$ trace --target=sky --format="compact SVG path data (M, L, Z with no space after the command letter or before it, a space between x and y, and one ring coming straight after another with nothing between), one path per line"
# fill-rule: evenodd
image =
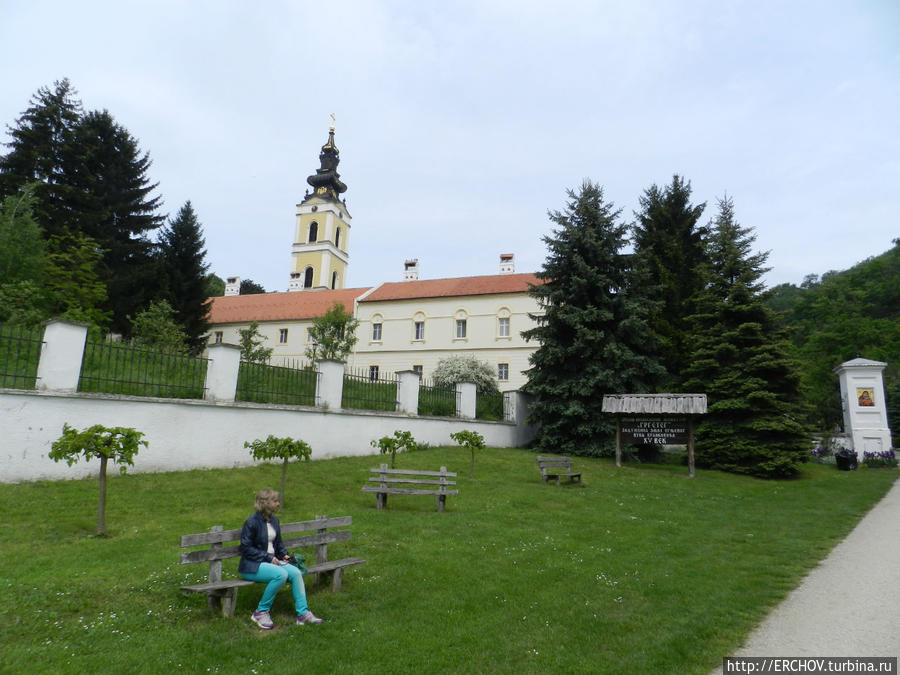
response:
M754 229L756 250L769 251L767 284L801 283L806 275L846 268L889 249L900 234L900 3L895 0L709 0L616 0L536 2L529 0L290 1L164 0L142 1L0 0L0 139L22 113L39 88L68 77L86 110L108 110L152 158L149 176L169 218L189 199L203 227L211 272L253 280L272 292L288 289L297 202L302 200L333 116L351 220L348 288L402 280L404 260L419 259L420 279L497 274L500 253L514 253L517 272L537 272L547 256L543 237L554 233L547 211L564 209L568 191L589 180L601 185L626 222L634 222L640 196L652 185L665 186L676 173L691 182L693 203L706 203L702 224L714 218L717 199L730 196L740 224Z

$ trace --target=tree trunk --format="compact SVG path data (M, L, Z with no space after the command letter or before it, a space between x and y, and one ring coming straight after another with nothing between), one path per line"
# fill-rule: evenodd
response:
M105 516L106 494L106 478L108 458L106 455L100 455L99 487L98 519L97 532L98 535L105 535Z

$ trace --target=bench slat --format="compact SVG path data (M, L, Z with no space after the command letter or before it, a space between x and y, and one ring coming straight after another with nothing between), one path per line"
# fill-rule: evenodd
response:
M436 480L417 479L399 478L384 478L370 477L367 479L371 482L382 483L398 483L421 484L444 485L457 485L456 481Z
M338 530L338 531L295 537L282 538L286 548L341 542L351 540L351 530ZM240 556L240 545L217 548L211 548L182 553L180 557L180 564L184 564L207 561L227 559Z
M180 590L188 592L207 592L254 585L256 582L240 578L223 580L218 582L196 584L181 586ZM341 560L330 561L320 564L309 565L307 569L307 575L333 571L337 569L366 563L366 559L356 558L346 558Z
M373 486L363 486L362 491L378 493L393 494L420 495L458 495L459 490L430 490L410 488L393 488Z
M389 469L371 468L370 472L379 474L398 475L431 476L436 476L457 477L457 473L453 472L405 470L401 469Z
M340 517L280 524L282 534L293 533L305 531L314 531L321 529L339 527L346 527L352 525L352 516ZM235 541L240 540L241 528L236 529L185 535L181 537L180 547L185 548L194 546Z

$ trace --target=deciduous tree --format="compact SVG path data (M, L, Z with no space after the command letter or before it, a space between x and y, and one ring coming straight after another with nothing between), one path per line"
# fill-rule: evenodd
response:
M306 349L306 356L312 360L319 359L326 359L344 361L359 339L356 333L359 323L344 307L342 303L335 303L321 316L315 317L309 330L309 334L313 341Z
M62 436L52 444L49 457L55 461L65 460L70 467L82 456L87 460L94 458L100 458L98 518L97 532L100 536L105 534L105 515L107 478L107 464L111 460L119 464L120 472L125 474L128 466L133 466L133 458L138 452L140 446L148 447L148 442L143 439L143 433L132 428L120 427L107 428L101 425L94 425L82 431L64 424Z

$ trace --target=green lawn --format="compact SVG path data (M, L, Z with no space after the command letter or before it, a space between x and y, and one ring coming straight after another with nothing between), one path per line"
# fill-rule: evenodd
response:
M359 555L369 562L346 571L342 592L312 588L309 605L327 622L317 627L292 627L289 592L281 592L272 611L277 629L264 633L248 621L262 588L241 589L234 620L210 612L202 595L182 596L178 585L205 579L205 565L178 565L180 535L205 531L214 523L238 528L251 511L254 491L279 485L281 467L270 464L241 469L110 476L106 538L95 537L97 483L89 480L0 485L3 530L0 551L0 672L134 672L309 673L494 672L707 673L733 652L749 631L891 486L897 471L864 469L843 473L830 466L808 465L798 480L774 482L702 471L691 481L683 467L631 464L617 470L610 460L577 459L584 485L543 485L532 452L493 448L477 455L474 478L468 476L469 452L461 448L434 448L398 457L398 468L438 469L442 464L459 473L459 495L448 497L446 513L436 513L433 497L391 496L386 510L376 511L374 496L359 490L380 457L345 458L290 465L283 521L311 519L317 514L354 516L352 541L330 546L330 558ZM235 575L236 561L227 561L225 575Z

